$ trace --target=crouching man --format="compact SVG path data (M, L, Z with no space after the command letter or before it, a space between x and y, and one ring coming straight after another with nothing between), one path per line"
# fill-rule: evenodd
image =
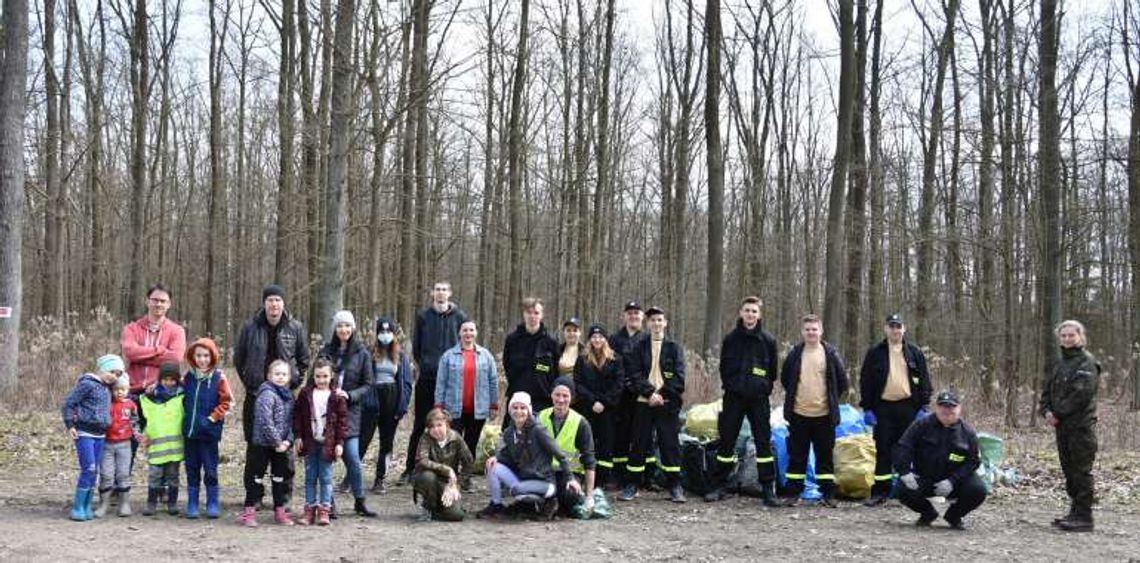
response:
M943 391L937 396L935 413L921 418L910 425L894 449L894 467L899 476L898 498L906 506L919 513L918 526L929 526L939 515L928 498L934 496L945 497L951 504L943 516L952 529L964 530L963 518L983 503L986 493L983 483L975 473L980 463L978 442L976 432L961 419L961 407L958 395L952 391Z

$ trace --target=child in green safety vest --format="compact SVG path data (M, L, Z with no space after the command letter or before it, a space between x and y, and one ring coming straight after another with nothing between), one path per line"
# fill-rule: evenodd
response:
M144 515L154 515L160 498L165 497L168 515L178 515L177 503L179 484L179 467L184 458L183 419L184 414L183 395L178 364L169 362L160 365L159 384L141 397L141 406L146 422L145 435L148 465L148 496Z

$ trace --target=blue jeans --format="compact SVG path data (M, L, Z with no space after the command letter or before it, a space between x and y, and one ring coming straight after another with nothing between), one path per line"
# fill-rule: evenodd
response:
M88 489L96 486L102 459L102 452L105 441L103 437L95 437L81 436L75 440L75 444L80 472L77 485L80 489Z
M329 506L332 501L332 463L322 457L323 445L319 445L315 450L307 455L305 459L305 493L306 505L310 506L318 504ZM319 500L317 488L319 484Z
M353 437L345 439L342 458L346 468L346 476L355 498L364 498L364 490L362 470L362 464L359 450L360 442L360 437Z
M551 498L555 492L555 485L545 480L524 480L520 481L512 469L501 463L497 463L492 473L487 478L491 504L502 504L502 485L506 485L512 496L533 495L545 498Z
M215 440L207 440L188 438L184 440L185 456L184 460L188 487L197 488L203 480L206 487L213 487L218 485L219 442Z

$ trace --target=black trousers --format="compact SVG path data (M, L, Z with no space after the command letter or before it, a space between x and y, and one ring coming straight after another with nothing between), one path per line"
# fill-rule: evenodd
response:
M805 417L792 412L788 417L789 426L787 483L786 494L790 496L797 496L803 491L810 450L815 452L815 478L821 492L825 498L833 498L835 491L835 480L833 458L835 438L835 426L828 415L820 417Z
M986 494L984 485L978 476L971 473L968 478L956 484L947 499L953 501L950 507L946 510L945 517L949 520L961 519L984 502ZM919 476L918 480L919 486L917 490L908 489L900 483L897 489L900 502L912 510L921 514L929 516L937 515L937 512L928 498L934 496L933 488L935 481Z
M655 432L657 447L659 452L661 468L664 473L666 484L670 487L678 485L680 481L681 457L678 433L678 411L669 407L651 407L643 403L637 403L634 414L633 437L627 469L628 483L637 484L647 469L647 462L653 449Z
M612 452L613 469L616 475L624 475L631 451L633 436L634 415L638 404L634 396L624 392L618 406L612 414L614 428Z
M362 410L361 419L359 450L361 461L365 455L372 440L373 433L378 431L379 452L376 464L376 479L381 481L386 477L387 463L387 455L393 451L394 438L398 423L396 417L397 391L396 384L386 384L373 387L379 407L378 411Z
M415 383L414 389L413 410L414 415L412 431L408 446L404 472L410 475L415 466L415 458L419 439L424 433L426 416L434 406L434 398L436 383L435 377L425 378L421 372L420 378Z
M274 507L286 506L289 502L292 492L294 471L291 457L285 452L278 452L272 447L256 445L251 443L247 449L247 456L243 477L246 493L244 506L248 507L255 506L262 500L265 491L264 482L268 468L271 484L271 491Z
M465 413L452 421L452 429L462 435L465 443L473 456L476 456L478 441L484 425L485 425L486 419L476 419L473 413ZM509 419L510 417L503 417Z
M912 401L908 398L900 401L881 401L874 411L877 419L873 432L876 449L876 461L874 483L871 494L885 495L889 493L894 472L892 459L893 449L912 422L917 411Z
M596 486L604 488L614 469L613 451L614 433L614 413L609 409L604 410L602 414L594 413L591 406L585 409L584 415L590 425L593 434L596 463Z
M745 400L732 393L725 393L723 400L723 409L718 418L718 432L720 439L720 444L717 452L718 470L716 477L717 482L730 473L737 462L735 447L744 418L749 421L756 450L756 460L759 480L761 484L773 482L776 476L775 465L776 461L771 448L770 425L770 405L767 396L757 400Z
M1094 498L1094 483L1092 473L1092 468L1098 448L1096 437L1095 422L1078 424L1066 424L1063 420L1056 430L1059 459L1065 478L1066 491L1071 500L1071 514L1085 521L1091 521Z

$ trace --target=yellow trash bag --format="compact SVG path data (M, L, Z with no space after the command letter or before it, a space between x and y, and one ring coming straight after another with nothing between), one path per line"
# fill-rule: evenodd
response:
M685 420L685 433L702 441L718 439L718 421L719 415L722 410L722 400L718 400L710 403L694 405L688 410Z
M872 433L856 433L836 440L834 451L834 462L837 491L838 495L848 498L861 499L869 497L874 480L874 475L876 460L876 449Z
M475 474L483 474L486 460L495 453L502 430L501 425L497 423L488 423L483 426L477 445L476 452L473 452L476 461L474 469Z

